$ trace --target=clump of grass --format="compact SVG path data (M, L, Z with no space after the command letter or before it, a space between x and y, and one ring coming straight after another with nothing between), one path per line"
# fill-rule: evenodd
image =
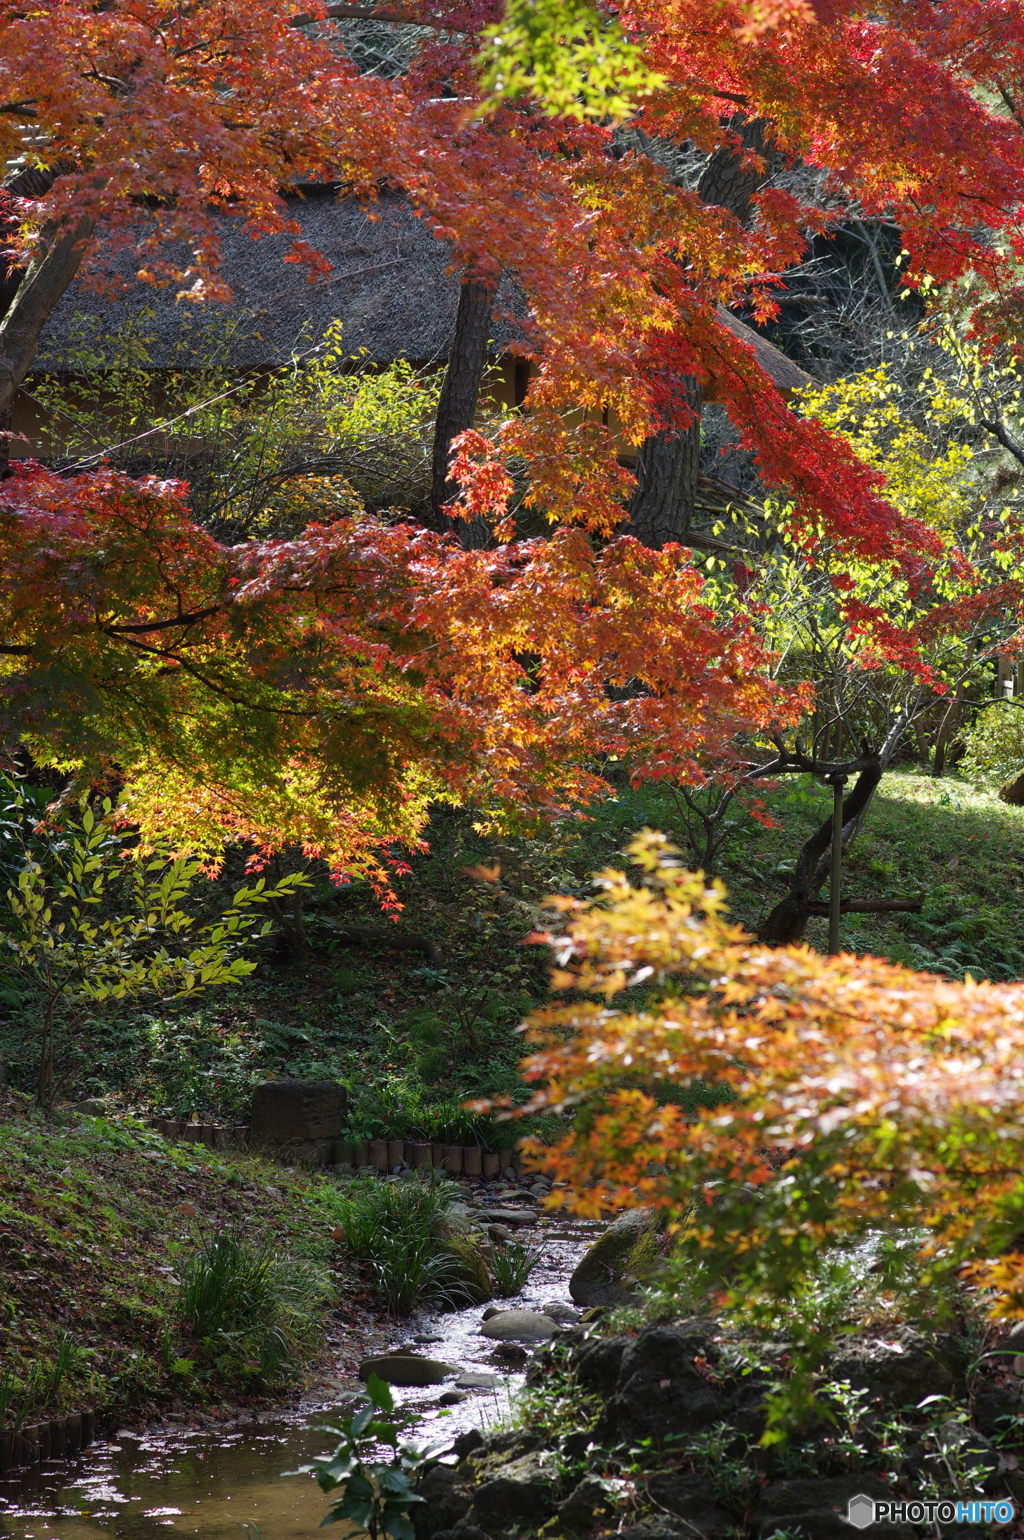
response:
M451 1199L440 1181L410 1176L400 1182L355 1184L336 1202L345 1242L352 1255L367 1264L371 1288L387 1310L396 1316L410 1313L418 1304L429 1302L452 1308L481 1302L490 1296L489 1278L480 1253L455 1222L451 1209Z
M497 1294L504 1299L520 1293L540 1261L540 1251L516 1240L505 1243L495 1243L490 1264Z
M218 1370L243 1369L272 1381L286 1376L314 1334L322 1304L330 1289L318 1268L278 1256L267 1242L254 1243L225 1233L211 1238L182 1267L178 1315L211 1355Z

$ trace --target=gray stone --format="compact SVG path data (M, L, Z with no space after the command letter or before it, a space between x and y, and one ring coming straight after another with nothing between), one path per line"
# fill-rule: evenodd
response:
M631 1338L619 1337L615 1338L600 1338L595 1341L586 1343L578 1354L574 1356L574 1365L577 1379L583 1388L606 1399L613 1395L617 1387L623 1357L631 1342Z
M521 1533L525 1524L539 1525L551 1516L554 1510L553 1481L535 1454L529 1454L496 1469L474 1492L472 1519L478 1520L485 1530L517 1530Z
M364 1360L359 1366L359 1377L366 1382L372 1373L388 1383L403 1387L423 1387L439 1384L448 1376L459 1372L457 1367L442 1362L405 1353L399 1353Z
M868 1339L850 1341L827 1361L829 1378L848 1381L856 1389L863 1389L892 1407L918 1405L923 1398L935 1394L945 1395L954 1391L956 1378L961 1369L962 1346L949 1339L938 1342L905 1328L898 1337L884 1341Z
M108 1102L103 1098L87 1098L72 1105L70 1111L82 1116L104 1116L108 1110Z
M635 1288L624 1281L629 1256L643 1235L654 1228L655 1223L646 1209L634 1209L620 1215L587 1251L570 1277L569 1292L574 1303L583 1307L612 1306L628 1302L635 1297Z
M672 1472L652 1476L647 1483L647 1494L655 1505L691 1525L709 1540L724 1540L737 1526L737 1514L731 1513L715 1501L706 1477L692 1476Z
M862 1494L873 1499L886 1500L892 1497L892 1491L876 1476L853 1473L834 1477L802 1478L778 1482L764 1487L761 1491L756 1510L758 1518L783 1514L796 1515L827 1509L841 1511L845 1518L848 1503L851 1498Z
M611 1507L605 1483L599 1477L591 1475L583 1478L564 1501L557 1508L558 1521L568 1530L584 1534L592 1528L598 1516Z
M470 1398L468 1392L463 1392L455 1390L449 1390L442 1393L438 1398L438 1405L444 1407L452 1406L460 1404Z
M503 1385L504 1381L501 1376L485 1372L475 1371L466 1371L459 1376L455 1383L455 1387L460 1390L481 1389L494 1389Z
M856 1531L846 1518L850 1500L862 1496L880 1500L892 1499L893 1493L876 1475L850 1474L828 1478L808 1478L776 1483L763 1489L751 1521L757 1540L766 1540L778 1530L798 1530L808 1540L848 1540ZM912 1524L872 1523L870 1530L871 1540L914 1540L916 1532Z
M541 1341L548 1339L558 1330L558 1324L545 1315L522 1310L504 1311L483 1323L480 1335L500 1341L514 1340Z
M581 1318L579 1311L569 1304L559 1301L553 1301L542 1304L542 1312L560 1324L573 1325L578 1324Z
M345 1087L332 1080L309 1081L285 1078L257 1085L253 1091L249 1141L251 1147L264 1147L278 1156L327 1162L333 1159L334 1148L347 1114L347 1093Z
M445 1340L444 1335L440 1333L435 1333L427 1332L415 1335L413 1340L417 1344L426 1345L441 1342Z
M515 1210L498 1207L493 1207L481 1211L477 1216L479 1220L487 1226L496 1225L533 1225L536 1221L536 1215L533 1211Z
M972 1409L973 1421L981 1433L990 1436L1005 1432L1009 1426L1008 1420L1018 1415L1021 1409L1020 1397L1016 1389L1006 1386L986 1385L974 1393Z
M522 1363L528 1360L529 1356L528 1350L517 1342L511 1341L501 1341L495 1347L493 1356L511 1363Z
M500 1314L507 1313L506 1307L499 1307L494 1305L490 1305L482 1312L481 1320L485 1322Z
M412 1506L411 1512L418 1540L427 1540L438 1532L452 1528L470 1512L471 1496L460 1483L457 1471L451 1466L436 1464L427 1468L416 1480L416 1491L425 1501Z
M594 1434L599 1441L621 1442L646 1438L661 1439L697 1434L723 1418L725 1408L720 1394L695 1365L697 1356L712 1364L719 1357L704 1322L692 1321L673 1327L652 1326L644 1329L623 1353L616 1392L606 1404Z

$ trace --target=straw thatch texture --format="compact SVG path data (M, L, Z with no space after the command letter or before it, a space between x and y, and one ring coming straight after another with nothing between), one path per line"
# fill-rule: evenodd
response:
M151 311L144 324L153 367L181 366L183 335L197 344L203 331L232 323L229 350L222 360L228 368L250 369L284 363L297 351L320 340L330 321L342 320L345 347L383 365L398 357L421 363L447 358L458 300L459 273L448 271L452 258L449 246L436 238L400 195L386 192L372 208L331 194L290 199L289 213L301 224L301 238L325 255L334 271L310 283L304 267L283 261L293 236L267 236L255 241L228 217L224 221L222 272L233 290L233 304L197 306L175 300L174 291L137 283L120 298L104 298L77 282L65 294L44 331L35 371L67 369L77 331L75 315L89 316L94 334L111 336L134 324L142 311ZM499 312L522 313L522 302L511 282L501 284L493 330L495 349L500 352L514 336L514 322ZM116 260L116 271L131 277L136 262L130 252Z

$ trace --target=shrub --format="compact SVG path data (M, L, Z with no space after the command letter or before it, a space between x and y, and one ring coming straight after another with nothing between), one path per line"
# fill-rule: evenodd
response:
M973 722L964 735L966 750L960 767L966 775L984 782L1002 783L1024 767L1024 710L1010 701L996 703L978 712Z
M451 1210L451 1199L438 1180L410 1177L397 1183L358 1184L348 1189L349 1196L337 1199L337 1211L344 1233L344 1240L351 1254L368 1265L371 1285L380 1302L394 1315L408 1314L417 1304L428 1301L452 1307L476 1303L490 1297L490 1279L479 1250L455 1222Z
M180 1318L215 1357L218 1369L256 1367L262 1378L276 1380L289 1371L314 1334L321 1304L330 1292L323 1273L307 1264L278 1256L267 1242L253 1243L229 1234L212 1237L181 1269L181 1289L178 1308Z

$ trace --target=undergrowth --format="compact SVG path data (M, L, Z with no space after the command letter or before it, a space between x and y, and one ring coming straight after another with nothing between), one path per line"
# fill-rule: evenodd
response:
M329 1298L356 1291L358 1282L338 1267L329 1184L240 1153L225 1157L202 1146L169 1144L139 1124L94 1118L45 1120L10 1099L0 1107L0 1420L11 1422L73 1410L128 1412L272 1393L299 1379L318 1351L318 1333Z

